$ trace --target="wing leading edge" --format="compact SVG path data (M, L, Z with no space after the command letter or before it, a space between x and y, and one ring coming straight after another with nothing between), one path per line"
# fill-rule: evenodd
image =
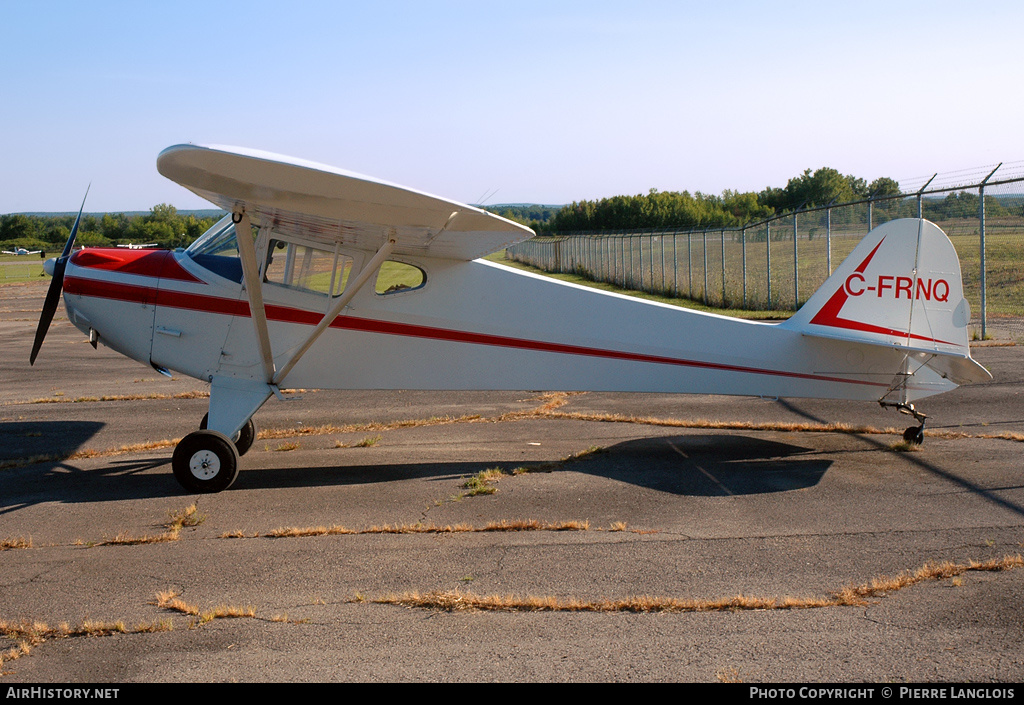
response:
M156 159L159 173L227 211L244 210L256 225L269 225L282 234L297 235L333 245L337 243L375 252L387 240L395 239L394 254L473 260L534 236L533 231L517 223L467 205L333 167L275 154L233 147L184 144L168 147Z

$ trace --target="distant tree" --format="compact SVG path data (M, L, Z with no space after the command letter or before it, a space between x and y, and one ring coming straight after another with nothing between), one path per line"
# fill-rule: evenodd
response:
M0 215L0 241L5 241L23 238L38 238L40 233L37 223L30 217L22 214Z
M871 182L867 188L869 195L876 198L882 198L901 195L902 191L898 182L888 177L880 177Z

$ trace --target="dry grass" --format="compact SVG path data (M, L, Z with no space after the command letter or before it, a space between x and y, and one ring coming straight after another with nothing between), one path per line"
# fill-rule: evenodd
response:
M172 448L177 445L180 439L167 439L163 440L124 445L104 450L86 449L79 451L67 453L41 454L0 462L0 470L15 468L20 468L42 463L58 463L77 460L98 458Z
M739 683L743 682L737 669L733 668L729 668L716 673L716 680L723 683Z
M197 606L187 603L180 599L179 594L173 590L157 592L155 604L158 608L193 616L198 616L201 612Z
M185 527L193 527L197 526L205 521L206 516L198 514L197 503L193 503L182 510L169 512L169 520L167 526L169 530L178 531Z
M14 646L0 652L0 677L6 663L28 655L33 648L49 640L82 637L102 637L117 634L166 632L173 628L169 621L163 620L148 624L140 624L128 629L123 621L100 621L86 618L79 626L73 627L65 622L53 628L44 622L32 620L23 620L18 623L0 619L0 637L15 642Z
M113 538L102 542L97 545L110 546L138 545L171 542L179 540L181 530L185 527L194 527L202 523L206 517L197 513L197 505L194 503L183 509L169 512L169 520L163 525L165 529L161 534L137 536L122 532Z
M498 489L492 485L505 476L514 476L522 474L545 472L553 472L562 468L568 464L585 459L594 454L604 452L603 448L595 446L572 454L556 461L520 466L508 471L498 467L488 468L471 477L460 486L467 491L459 495L456 499L481 495L495 494Z
M27 538L21 537L17 537L10 539L6 539L0 540L0 551L8 550L32 548L32 541L31 537Z
M335 441L335 448L360 448L377 446L382 437L380 434L373 436L368 436L354 443L348 443L340 441Z
M929 580L950 579L971 571L1003 571L1024 566L1024 559L1017 555L982 562L926 564L916 571L904 573L894 577L880 577L860 585L849 586L823 597L761 597L744 595L704 600L641 596L618 599L587 600L574 598L498 595L485 596L457 591L412 592L375 599L374 603L444 611L479 610L483 611L668 613L767 610L788 610L863 605L871 598L878 598Z
M256 612L255 607L250 605L244 606L220 605L208 610L202 610L196 605L188 603L181 599L176 591L172 590L158 592L154 604L159 608L198 618L197 624L201 625L216 619L255 618Z
M589 529L589 521L540 522L535 520L503 520L489 523L479 528L469 524L443 525L424 524L372 526L364 529L352 529L339 525L308 527L282 527L264 534L264 538L288 538L322 536L384 534L445 534L524 531L585 531Z
M493 494L498 491L492 484L506 474L500 467L486 469L471 477L460 486L467 491L460 496L463 497L468 497L480 495Z
M942 580L959 581L964 574L976 571L1003 571L1024 567L1024 560L1019 554L983 561L929 563L914 571L908 571L893 577L884 576L816 598L739 596L705 600L639 596L620 599L590 599L502 595L483 596L461 591L410 592L374 599L357 594L347 602L351 604L372 604L397 605L409 608L450 611L649 613L728 612L752 610L808 609L859 605L924 582ZM36 620L11 621L0 619L0 637L14 644L0 653L0 675L6 663L28 655L34 647L49 640L78 637L100 637L120 634L165 632L173 630L173 623L168 618L127 627L122 620L106 621L86 619L76 628L64 623L54 627ZM196 627L217 619L257 618L255 607L224 605L205 610L183 600L175 590L158 592L152 604L162 609L195 618L191 626ZM734 669L727 669L716 676L722 682L738 682L740 674ZM285 615L275 615L267 621L294 623ZM508 525L489 525L485 530L508 530ZM544 526L533 522L527 522L523 525L530 528ZM312 604L325 604L317 599Z
M188 399L209 398L209 392L201 391L191 391L172 394L163 394L159 393L91 396L85 396L73 398L65 398L63 392L57 393L52 397L37 398L26 402L6 402L10 404L38 404L61 403L79 403L117 401L165 400L174 399Z

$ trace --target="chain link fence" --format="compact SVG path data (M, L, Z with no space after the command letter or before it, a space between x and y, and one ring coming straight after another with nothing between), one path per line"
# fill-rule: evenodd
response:
M628 289L693 300L717 308L778 311L784 316L804 303L873 227L897 218L923 217L937 224L950 238L960 258L965 292L973 313L971 325L973 337L1024 339L1024 162L908 180L902 195L800 210L739 227L707 229L671 229L539 236L507 249L506 257L550 272L571 273Z

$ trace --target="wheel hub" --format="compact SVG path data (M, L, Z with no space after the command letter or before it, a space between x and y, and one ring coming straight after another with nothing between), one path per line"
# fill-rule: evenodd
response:
M220 460L216 453L209 450L200 450L193 454L188 465L193 476L201 480L209 480L215 477L220 471Z

